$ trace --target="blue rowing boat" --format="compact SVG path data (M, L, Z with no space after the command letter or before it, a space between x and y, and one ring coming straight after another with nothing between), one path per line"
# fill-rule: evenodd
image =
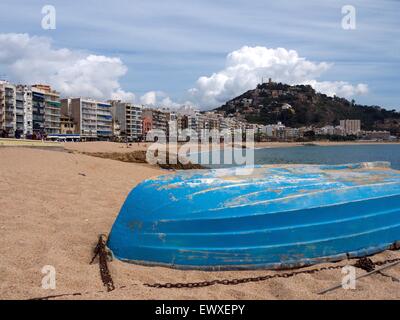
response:
M344 165L293 165L244 167L223 169L186 171L162 176L143 182L133 189L127 198L111 230L108 245L115 257L121 260L139 264L165 266L186 269L220 270L265 268L278 269L299 267L329 261L336 261L373 254L400 244L400 171L393 170L388 163L376 162Z

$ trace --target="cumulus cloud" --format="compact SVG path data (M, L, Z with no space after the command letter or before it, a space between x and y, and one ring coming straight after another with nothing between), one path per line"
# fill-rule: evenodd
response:
M119 58L92 54L82 51L64 48L58 49L53 47L49 38L12 33L0 34L0 69L5 71L11 80L15 82L31 84L40 83L50 84L65 96L78 96L91 97L102 100L112 99L140 103L151 106L159 106L177 109L182 105L192 106L200 106L204 108L215 107L240 94L247 90L252 89L264 78L270 77L275 81L291 84L309 84L319 91L331 96L335 95L347 97L368 93L368 86L364 84L353 85L344 81L318 81L317 79L333 65L324 62L318 63L307 60L299 55L296 51L282 48L272 49L264 47L251 47L245 46L228 54L225 69L208 76L200 77L193 88L188 91L187 101L183 103L174 102L164 91L150 91L137 98L134 93L122 89L119 81L129 70Z
M130 92L126 92L120 87L119 79L126 74L127 68L119 58L90 54L83 52L64 48L60 49L53 48L50 39L41 37L10 33L11 34L0 34L0 65L7 73L14 82L29 83L43 83L50 84L64 95L69 96L85 96L100 99L106 99L115 98L131 101L135 99L135 95Z
M126 92L120 88L111 93L111 99L114 100L119 100L125 102L135 102L136 100L136 96L135 94L131 92Z
M305 81L304 84L308 84L312 86L316 91L324 93L329 96L335 96L333 95L349 98L358 95L362 95L368 93L368 87L366 84L362 84L352 85L347 82L343 81L337 81L331 82L327 81L319 82L315 80L310 81Z
M266 78L271 77L274 81L292 84L310 84L318 91L331 96L335 95L347 97L366 93L368 89L367 85L363 84L353 85L347 82L341 81L330 82L326 81L320 82L316 80L333 65L325 62L316 63L299 56L297 52L293 50L287 50L283 48L271 49L264 47L251 47L245 46L237 50L229 53L226 60L226 65L224 69L209 76L203 76L198 79L195 87L189 90L190 97L197 103L205 107L212 107L220 105L247 90L253 89L257 84L261 82L262 77Z
M161 91L150 91L141 96L140 99L140 103L150 106L159 106L171 108L177 108L181 106L181 104L174 102L165 92Z

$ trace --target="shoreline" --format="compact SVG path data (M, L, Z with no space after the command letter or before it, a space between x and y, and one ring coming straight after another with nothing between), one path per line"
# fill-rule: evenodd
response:
M263 142L255 143L255 149L272 148L287 148L292 147L315 146L335 146L356 145L400 145L400 142L393 142L361 141L348 141L350 142L342 141L338 142L328 141L313 141L311 142Z
M116 152L123 153L137 151L145 151L153 143L149 142L129 143L128 145L124 143L104 141L84 142L57 142L34 140L0 138L0 147L24 147L53 149L56 148L63 148L67 151L76 151L86 153L96 153L100 152L107 153ZM400 141L336 141L312 141L308 142L254 142L254 149L273 148L285 148L307 146L335 146L358 145L400 145ZM180 147L184 145L196 147L196 145L194 144L177 143L179 144L171 144L171 148ZM245 143L241 144L231 144L235 148L242 148ZM221 149L225 146L223 143L215 145ZM199 149L206 144L198 144ZM209 144L209 148L211 148L212 144ZM199 152L204 152L203 150L199 150Z

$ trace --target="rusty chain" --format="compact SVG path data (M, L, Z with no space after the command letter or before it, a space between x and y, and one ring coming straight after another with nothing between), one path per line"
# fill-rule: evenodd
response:
M92 264L97 256L99 257L99 263L100 273L103 284L107 289L108 292L113 291L115 288L107 263L108 258L109 256L106 245L105 235L99 235L99 239L97 244L94 250L94 255L90 263L91 264Z
M295 276L301 274L313 274L322 271L339 269L343 267L342 265L338 266L332 266L324 267L308 270L301 270L288 273L284 273L278 274L261 276L257 277L251 277L245 278L217 280L197 282L187 283L163 283L165 284L158 283L150 284L146 283L142 285L153 288L196 288L210 286L218 284L225 285L234 285L246 283L251 282L258 282L276 278L287 278ZM76 292L74 293L64 294L28 299L31 300L46 300L54 298L69 296L81 296L85 294L89 294L92 292ZM379 266L400 261L400 258L393 259L389 259L380 261L374 263L375 266ZM129 288L126 286L121 286L115 289L124 289ZM98 291L98 293L102 293L104 291Z
M148 287L155 288L194 288L205 287L214 285L218 284L225 285L234 285L252 282L257 282L264 281L277 278L289 278L301 274L312 274L323 271L330 270L335 270L343 268L341 264L340 266L331 266L323 267L307 270L302 270L290 272L280 273L272 275L267 275L263 276L242 278L226 279L221 280L219 279L209 281L205 281L184 283L152 283L154 284L145 283L144 285ZM382 261L375 262L374 265L379 266L386 264L395 262L400 261L400 258L393 259L389 259ZM357 267L357 262L353 266Z

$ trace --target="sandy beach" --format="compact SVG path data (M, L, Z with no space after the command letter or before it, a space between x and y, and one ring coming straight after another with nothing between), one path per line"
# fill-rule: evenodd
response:
M138 266L114 260L108 264L117 290L107 293L102 283L97 262L89 265L99 234L108 234L123 202L129 191L142 180L162 174L167 172L146 164L127 163L84 155L79 152L125 152L141 146L134 144L129 148L122 144L98 142L94 143L73 143L65 145L66 151L29 148L0 147L0 227L2 244L0 248L0 299L28 299L56 295L66 295L55 299L284 299L400 299L400 284L388 276L400 279L400 265L385 271L386 275L376 274L358 281L356 290L339 289L321 296L316 293L341 281L341 269L323 271L312 274L302 274L287 278L280 278L235 285L216 285L202 288L184 289L161 289L145 287L144 283L165 282L190 282L220 279L231 279L283 273L269 270L212 272L174 270L167 268ZM56 290L43 289L40 284L44 275L40 272L45 264L56 268ZM371 257L372 261L381 261L400 257L399 251L387 251ZM315 266L308 269L324 266L342 266L356 262L352 260ZM357 274L364 274L363 270L357 268Z

